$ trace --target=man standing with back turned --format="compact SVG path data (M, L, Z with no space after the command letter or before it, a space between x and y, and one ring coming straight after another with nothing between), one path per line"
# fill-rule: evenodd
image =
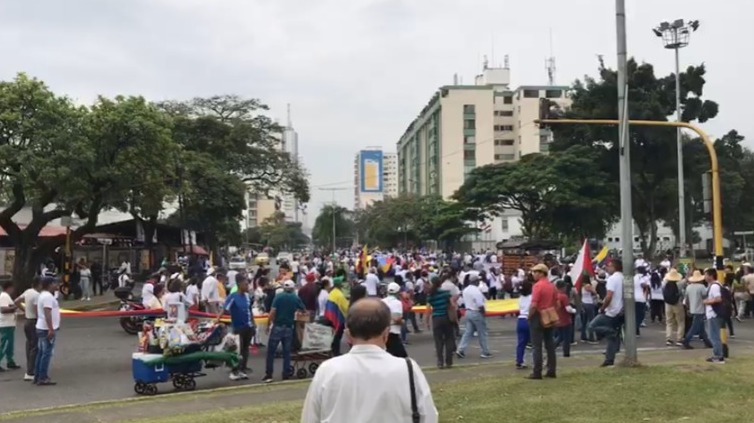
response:
M318 369L309 387L301 417L301 423L376 423L395 422L438 423L438 415L428 383L419 365L411 359L394 357L385 350L391 322L391 312L387 305L377 299L359 299L348 312L345 335L353 346L347 354L327 360Z
M543 342L547 355L547 372L545 377L556 378L556 355L553 335L554 323L543 325L543 316L547 316L555 308L557 301L557 291L554 285L548 278L549 271L547 266L540 263L531 268L531 272L537 282L533 285L531 304L528 315L533 351L533 366L532 373L526 378L534 380L542 380L543 360Z

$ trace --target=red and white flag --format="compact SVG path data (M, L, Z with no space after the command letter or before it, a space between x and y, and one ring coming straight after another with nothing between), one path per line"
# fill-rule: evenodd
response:
M588 240L585 240L569 273L568 274L571 278L571 280L577 292L580 292L582 279L584 274L590 275L592 278L594 275L594 270L592 266L591 255Z

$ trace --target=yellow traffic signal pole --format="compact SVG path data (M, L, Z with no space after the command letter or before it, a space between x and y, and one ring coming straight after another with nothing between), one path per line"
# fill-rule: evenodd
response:
M712 213L713 226L714 262L720 284L724 282L723 249L723 240L720 185L718 161L713 142L706 133L697 126L684 122L651 121L643 120L630 120L628 125L687 128L698 134L707 148L710 158L711 169ZM539 119L534 122L538 124L557 125L567 124L572 125L619 125L619 120L609 119ZM727 330L724 323L721 330L721 337L723 344L724 356L728 357Z

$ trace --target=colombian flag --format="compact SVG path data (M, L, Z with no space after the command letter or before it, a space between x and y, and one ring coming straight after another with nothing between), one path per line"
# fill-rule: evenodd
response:
M383 265L382 263L382 271L385 273L387 273L390 269L395 261L395 258L392 256L388 258L387 259Z
M348 302L340 289L336 288L329 293L325 308L324 316L332 325L336 332L341 328L345 326L346 318L348 307Z
M601 267L605 264L605 260L607 259L609 250L607 246L604 246L600 252L596 255L592 261L594 263Z

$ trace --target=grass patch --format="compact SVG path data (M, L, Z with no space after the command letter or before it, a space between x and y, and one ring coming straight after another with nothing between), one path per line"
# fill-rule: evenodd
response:
M479 372L465 380L432 384L433 394L442 422L464 421L478 423L508 421L523 423L557 422L570 423L612 422L616 423L655 422L721 423L754 421L754 358L732 360L725 365L685 362L681 364L609 369L589 368L563 371L557 380L531 381L523 379L524 374L506 372L497 376ZM302 400L297 400L196 414L138 420L138 423L222 423L230 421L240 423L279 423L299 421Z

